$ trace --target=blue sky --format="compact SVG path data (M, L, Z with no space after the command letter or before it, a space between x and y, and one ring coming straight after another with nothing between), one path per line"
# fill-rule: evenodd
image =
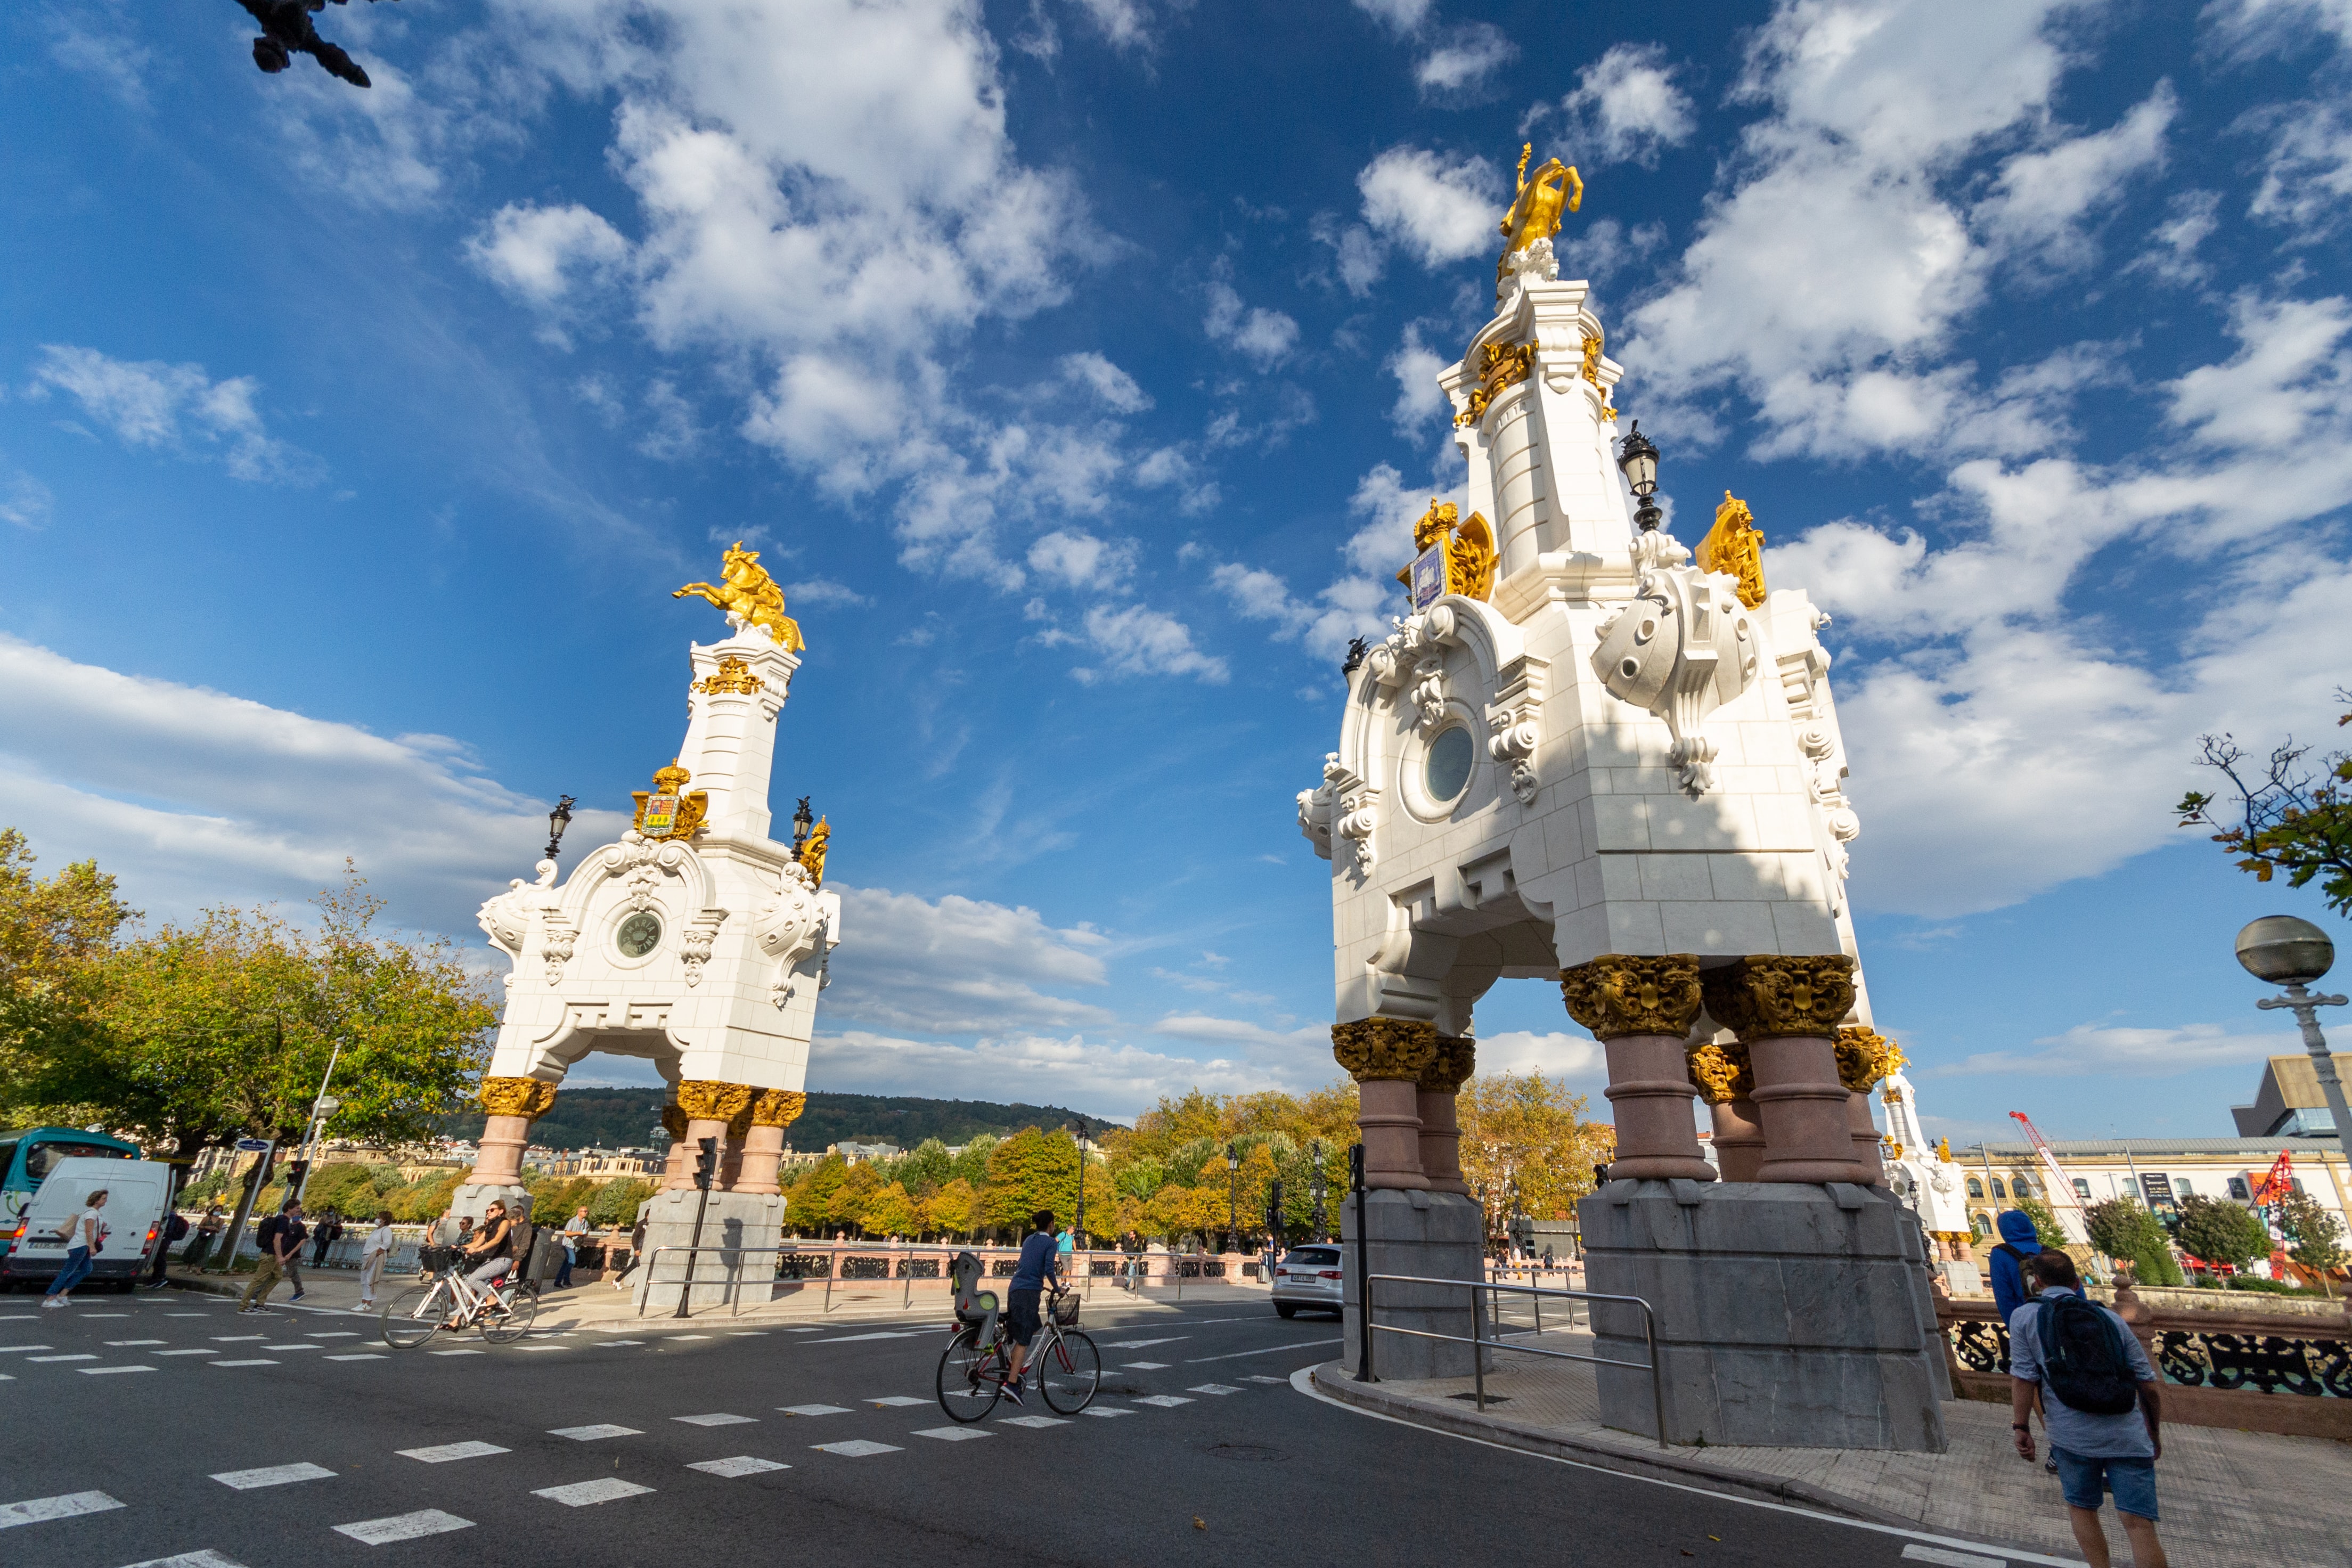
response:
M1051 1100L1127 1115L1161 1091L1328 1081L1328 879L1293 819L1336 733L1346 637L1386 624L1413 514L1459 482L1433 375L1486 314L1498 216L1521 141L1580 165L1589 194L1563 235L1566 272L1595 280L1627 411L1665 447L1664 489L1695 518L1729 487L1771 538L1767 574L1825 605L1863 831L1852 883L1879 1022L1913 1053L1931 1127L1973 1137L2022 1109L2052 1134L2226 1133L2267 1052L2294 1048L2229 955L2239 923L2317 899L2257 886L2170 822L2201 731L2326 738L2351 647L2343 506L2352 489L2351 112L2344 0L2227 0L2199 5L1806 4L1622 6L906 0L403 0L321 15L376 84L256 72L235 5L28 0L0 17L0 810L51 864L94 853L159 920L217 900L299 900L353 857L406 924L478 942L472 909L535 858L554 795L581 796L585 848L679 739L686 641L721 630L708 608L668 597L740 536L763 548L811 644L781 731L776 800L810 793L828 816L847 920L810 1087ZM1482 1060L1601 1080L1551 986L1519 982L1481 1006Z

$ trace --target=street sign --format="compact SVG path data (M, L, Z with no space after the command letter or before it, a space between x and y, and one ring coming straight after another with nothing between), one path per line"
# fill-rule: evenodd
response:
M235 1146L237 1150L247 1152L261 1152L270 1147L269 1142L266 1140L245 1138L237 1141Z

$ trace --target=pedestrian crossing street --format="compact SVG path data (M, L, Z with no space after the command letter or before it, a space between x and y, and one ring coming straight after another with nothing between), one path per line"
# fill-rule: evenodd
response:
M808 1401L762 1409L682 1410L635 1426L614 1420L546 1429L546 1436L604 1453L625 1453L646 1443L654 1424L673 1429L659 1451L697 1477L729 1482L854 1461L903 1463L972 1442L1053 1442L1091 1422L1139 1417L1182 1420L1185 1408L1288 1384L1284 1376L1228 1374L1233 1382L1209 1381L1174 1392L1104 1395L1075 1418L1045 1413L1033 1392L1027 1409L1002 1402L988 1420L969 1426L941 1421L936 1398L911 1391L877 1393L838 1403ZM147 1335L99 1336L95 1350L59 1349L75 1325L132 1314L76 1312L71 1325L58 1313L0 1312L0 1378L46 1381L61 1392L75 1374L196 1373L196 1367L228 1370L404 1360L389 1352L352 1348L369 1337L361 1330L240 1319L230 1303L205 1311L147 1301L136 1316ZM500 1460L515 1461L513 1446L476 1438L400 1447L394 1437L378 1451L415 1468L416 1509L332 1523L337 1510L310 1494L331 1491L344 1473L373 1462L346 1457L287 1455L278 1463L209 1474L209 1481L238 1493L299 1487L306 1498L301 1515L347 1541L380 1547L478 1527L475 1517L432 1504L454 1500L434 1476L461 1476L471 1513L498 1493ZM661 1493L702 1480L664 1482L646 1459L634 1479L608 1474L514 1490L516 1506L658 1508ZM139 1498L89 1490L0 1503L0 1561L8 1557L8 1533L20 1527L69 1528L73 1519L142 1505ZM669 1333L633 1324L625 1331L550 1331L511 1349L633 1348L652 1353L669 1342L827 1331L793 1328ZM125 1564L123 1568L243 1568L236 1557L214 1546ZM1121 1362L1117 1346L1106 1346L1106 1374L1170 1371L1171 1363ZM718 1453L677 1460L676 1438L707 1433ZM423 1354L480 1354L480 1349L436 1342ZM938 1338L937 1328L895 1330L888 1337ZM861 1334L803 1340L812 1345L887 1336ZM905 1365L899 1375L930 1373L929 1356Z

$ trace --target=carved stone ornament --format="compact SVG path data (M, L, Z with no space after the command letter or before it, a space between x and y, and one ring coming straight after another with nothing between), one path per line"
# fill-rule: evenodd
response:
M706 694L757 695L764 689L763 679L740 656L722 655L717 673L697 683L696 689Z
M1874 1030L1858 1026L1843 1026L1835 1031L1834 1045L1841 1081L1850 1093L1863 1093L1900 1068L1905 1059L1898 1044Z
M1705 732L1704 721L1714 710L1738 699L1753 681L1759 666L1759 635L1740 602L1735 578L1663 561L1682 553L1680 545L1653 531L1641 540L1636 557L1649 556L1632 602L1602 623L1591 664L1611 695L1664 721L1675 738L1668 760L1677 767L1679 786L1695 797L1714 786L1712 763L1719 748Z
M1637 955L1608 954L1561 972L1563 995L1570 1016L1603 1041L1628 1036L1686 1037L1702 1006L1698 961L1696 954Z
M541 948L547 983L551 988L559 983L563 966L573 954L579 931L560 910L548 910L543 912L543 923L546 934Z
M1523 655L1506 663L1498 672L1496 700L1486 710L1490 727L1489 752L1495 763L1508 767L1512 795L1523 805L1532 805L1541 786L1534 761L1540 741L1540 715L1546 694L1548 663L1543 659Z
M1413 538L1416 557L1442 542L1444 592L1483 601L1490 597L1498 556L1492 530L1481 513L1473 512L1466 523L1460 521L1456 505L1432 498L1429 509L1414 526ZM1410 563L1395 576L1410 592L1413 587L1413 567Z
M1686 1053L1692 1079L1698 1087L1702 1100L1712 1106L1751 1098L1754 1090L1752 1064L1746 1047L1735 1041L1727 1044L1710 1043L1694 1047Z
M690 987L698 985L705 965L710 958L719 928L728 917L728 911L721 910L706 910L697 915L680 935L680 950L686 984Z
M748 1107L758 1091L751 1086L717 1080L684 1079L677 1085L678 1105L688 1117L693 1120L731 1121Z
M781 1128L790 1125L803 1114L806 1104L806 1094L801 1091L776 1089L761 1091L751 1106L751 1125Z
M1418 1087L1423 1090L1451 1094L1458 1092L1462 1084L1474 1075L1475 1069L1475 1039L1469 1036L1453 1037L1439 1035L1435 1037L1435 1049L1429 1063L1417 1077Z
M1843 954L1824 955L1752 955L1700 975L1708 1014L1744 1040L1806 1037L1834 1038L1839 1025L1854 1005L1853 959Z
M535 1121L553 1106L557 1084L529 1078L485 1077L478 1087L478 1098L491 1115L521 1117Z
M1335 1059L1359 1082L1381 1079L1418 1081L1436 1056L1439 1037L1433 1023L1376 1016L1332 1026Z
M1336 798L1335 776L1347 772L1340 767L1338 752L1326 754L1323 770L1324 784L1317 789L1298 792L1296 797L1298 820L1303 836L1307 837L1321 858L1331 859Z
M1537 350L1535 343L1502 344L1489 343L1479 350L1477 357L1482 384L1469 393L1466 406L1455 420L1457 427L1477 424L1500 393L1528 379Z

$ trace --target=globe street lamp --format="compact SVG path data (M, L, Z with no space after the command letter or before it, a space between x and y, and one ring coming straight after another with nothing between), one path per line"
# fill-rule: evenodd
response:
M2306 988L2330 970L2335 954L2332 942L2319 927L2293 916L2270 916L2251 922L2237 935L2236 954L2242 966L2259 979L2284 987L2284 996L2258 998L2256 1005L2264 1010L2286 1008L2294 1013L2330 1111L2339 1146L2352 1147L2352 1111L2347 1111L2345 1093L2316 1017L2318 1006L2348 1005L2345 995L2314 994Z
M1638 502L1634 521L1643 533L1656 530L1663 517L1654 499L1659 449L1639 432L1637 419L1622 441L1618 464Z

